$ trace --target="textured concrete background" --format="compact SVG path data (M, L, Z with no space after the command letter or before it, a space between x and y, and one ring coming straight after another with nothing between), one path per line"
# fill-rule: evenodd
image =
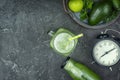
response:
M108 67L103 67L96 64L96 63L92 64L93 60L91 55L92 51L92 47L95 40L95 36L105 29L94 30L86 29L81 26L77 24L64 12L62 4L62 0L0 0L0 80L72 80L66 72L60 68L61 65L65 59L61 56L57 54L50 48L49 44L51 37L47 36L47 32L51 30L55 30L61 27L67 28L69 30L76 34L83 32L85 36L83 38L79 39L79 43L77 47L71 56L73 59L79 62L83 63L97 73L104 79L102 80L120 80L119 75L120 77L119 70L120 66L120 62L116 65L112 67L114 71L110 71ZM120 31L120 17L116 23L111 25L111 27L109 26L106 28L111 28Z

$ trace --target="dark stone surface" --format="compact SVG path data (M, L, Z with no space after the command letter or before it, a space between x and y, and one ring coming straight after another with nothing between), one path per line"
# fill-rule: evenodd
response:
M71 56L73 59L79 62L83 63L89 67L103 78L103 80L120 80L119 76L120 76L119 72L119 67L120 67L119 63L116 65L112 67L114 71L110 71L108 67L103 67L96 64L96 63L92 64L93 60L91 55L92 51L92 47L95 39L95 36L105 29L94 30L86 29L80 26L70 19L70 17L64 12L62 4L62 0L0 0L0 80L72 80L69 76L64 70L60 69L60 67L65 58L57 54L50 48L49 44L51 37L47 36L47 32L51 30L55 30L61 27L67 28L71 31L76 34L83 32L85 36L83 38L79 39L79 43L77 47ZM118 19L117 22L106 28L111 28L120 31L120 19Z

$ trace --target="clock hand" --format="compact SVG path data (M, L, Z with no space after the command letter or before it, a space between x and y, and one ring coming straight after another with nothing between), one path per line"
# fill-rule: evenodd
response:
M102 57L114 50L116 48L114 48L106 52L104 52L106 53L101 56Z
M106 52L108 53L114 50L116 48L114 48L112 49Z

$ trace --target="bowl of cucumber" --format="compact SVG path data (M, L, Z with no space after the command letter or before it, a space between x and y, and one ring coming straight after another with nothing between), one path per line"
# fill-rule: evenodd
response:
M111 24L113 24L120 16L120 1L118 0L63 0L63 4L64 10L74 21L83 27L93 29L98 29L103 28L110 25Z

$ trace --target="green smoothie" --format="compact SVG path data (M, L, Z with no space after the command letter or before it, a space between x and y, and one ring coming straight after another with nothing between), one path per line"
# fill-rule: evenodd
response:
M70 51L74 48L75 44L74 40L70 41L68 39L72 37L70 34L66 33L62 33L58 34L54 40L54 46L58 52L62 53L65 54L63 53L68 53Z
M60 28L54 35L52 39L50 44L52 48L60 54L66 56L68 56L71 52L72 54L72 52L76 46L77 42L77 38L76 40L70 40L68 39L76 35L74 35L74 34L67 30L62 28Z

